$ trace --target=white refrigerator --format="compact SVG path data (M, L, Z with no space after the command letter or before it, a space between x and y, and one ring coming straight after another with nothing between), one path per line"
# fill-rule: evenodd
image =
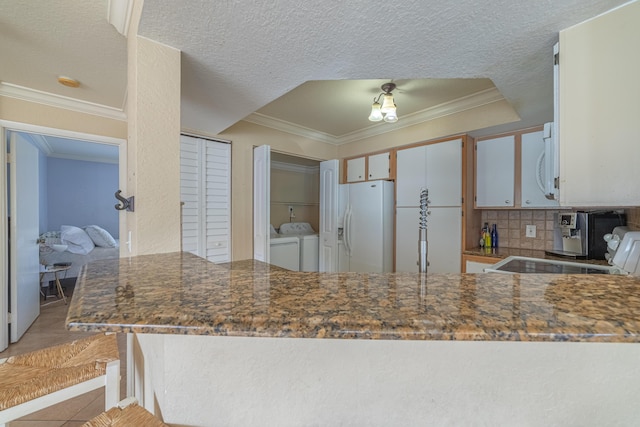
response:
M394 200L394 182L381 180L339 185L338 199L338 271L367 272L391 272L393 268L393 242Z

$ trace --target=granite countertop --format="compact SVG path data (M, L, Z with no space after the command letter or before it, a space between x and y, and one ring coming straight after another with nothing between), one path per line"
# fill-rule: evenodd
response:
M315 273L293 272L253 260L214 264L188 253L171 253L96 261L83 268L74 291L67 318L67 325L70 330L262 337L422 340L640 342L640 278L610 275L457 274L377 273Z

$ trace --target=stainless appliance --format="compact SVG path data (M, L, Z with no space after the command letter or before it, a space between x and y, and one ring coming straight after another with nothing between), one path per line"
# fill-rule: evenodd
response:
M545 251L549 254L574 258L599 259L604 260L607 252L607 243L604 239L605 235L611 232L615 227L626 225L626 215L620 211L579 211L577 212L560 212L554 215L555 225L553 250Z

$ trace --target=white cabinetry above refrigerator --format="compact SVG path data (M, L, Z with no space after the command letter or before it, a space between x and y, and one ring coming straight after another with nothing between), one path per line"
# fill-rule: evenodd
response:
M346 170L345 179L346 183L350 183L364 181L370 181L382 179L392 179L392 151L366 155L359 157L347 159L344 164Z

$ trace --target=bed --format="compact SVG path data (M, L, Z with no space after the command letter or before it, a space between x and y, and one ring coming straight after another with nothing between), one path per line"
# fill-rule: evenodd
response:
M59 275L60 279L76 278L84 265L97 260L119 258L120 254L120 248L119 241L111 236L107 231L96 225L82 227L68 226L62 225L61 230L49 231L42 234L39 239L40 247L40 265L47 265L71 263L70 268ZM54 273L45 273L42 279L43 284L54 279Z

